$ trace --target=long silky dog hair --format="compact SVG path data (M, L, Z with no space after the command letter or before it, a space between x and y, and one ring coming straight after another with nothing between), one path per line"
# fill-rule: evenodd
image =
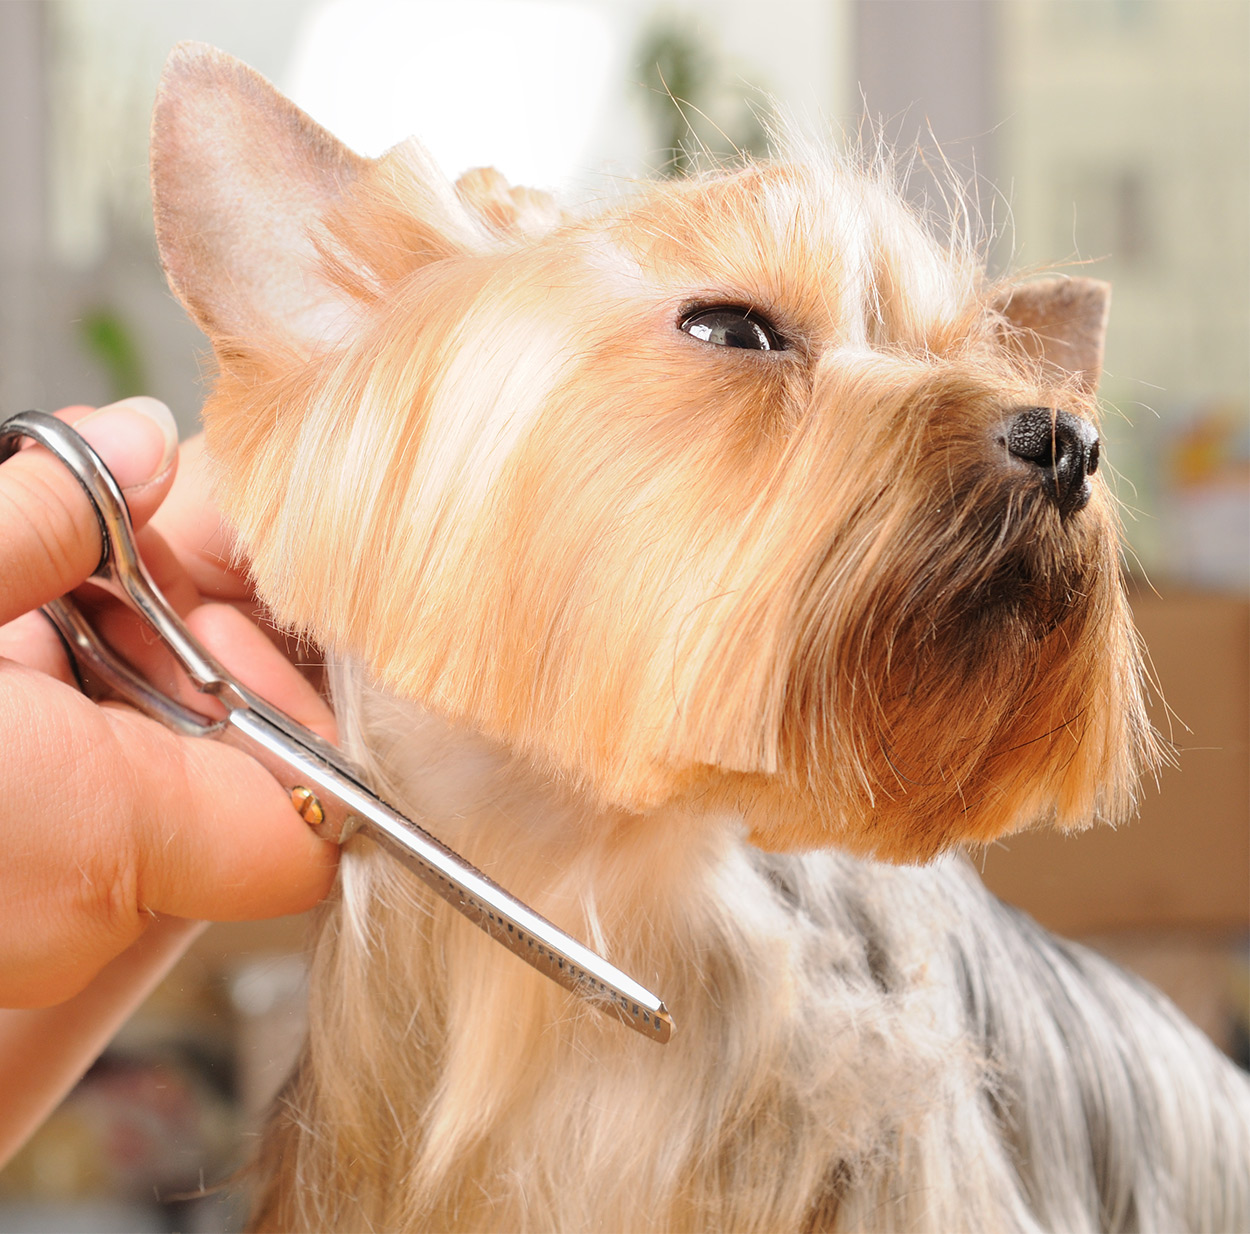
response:
M209 49L184 46L171 57L158 101L153 148L158 237L171 284L212 340L219 374L203 415L223 501L274 620L326 648L344 745L385 795L536 908L669 997L679 1029L668 1047L638 1039L518 963L363 840L347 846L338 891L320 917L312 963L309 1041L260 1151L262 1230L1226 1231L1250 1226L1250 1096L1245 1079L1160 997L1085 950L1057 941L989 896L955 848L1046 819L1069 828L1124 816L1155 745L1143 709L1141 656L1120 583L1115 509L1098 467L1096 396L1108 290L1090 279L989 280L972 244L934 237L873 165L819 153L651 186L574 216L486 171L449 184L415 142L372 161L350 153L247 68Z

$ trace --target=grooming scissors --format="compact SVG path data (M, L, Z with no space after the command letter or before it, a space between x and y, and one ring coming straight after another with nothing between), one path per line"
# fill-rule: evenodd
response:
M71 427L45 412L25 410L0 421L0 463L15 453L23 436L47 448L72 472L95 509L103 542L102 558L93 576L136 612L167 646L198 690L220 702L226 718L214 720L190 709L153 686L113 652L68 595L43 607L79 664L117 696L182 735L218 740L241 750L260 762L291 796L293 806L318 835L341 845L358 830L400 860L435 892L500 943L554 981L653 1040L667 1043L673 1025L665 1003L598 955L526 906L363 785L360 774L341 752L243 686L194 638L153 582L136 549L128 508L117 482L97 454Z

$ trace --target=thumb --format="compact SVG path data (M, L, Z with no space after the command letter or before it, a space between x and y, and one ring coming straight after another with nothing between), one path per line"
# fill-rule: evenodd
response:
M23 449L0 466L0 577L5 581L0 596L0 626L71 590L96 570L102 551L98 520L75 476L45 449ZM72 410L62 413L104 460L120 484L137 528L153 513L173 479L178 433L170 410L156 399L136 397L93 411Z

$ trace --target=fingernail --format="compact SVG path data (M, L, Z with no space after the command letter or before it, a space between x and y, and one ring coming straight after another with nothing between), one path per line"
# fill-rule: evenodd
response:
M171 463L178 446L177 426L168 407L153 397L135 396L101 408L76 422L74 426L101 457L123 489L140 486L161 476Z

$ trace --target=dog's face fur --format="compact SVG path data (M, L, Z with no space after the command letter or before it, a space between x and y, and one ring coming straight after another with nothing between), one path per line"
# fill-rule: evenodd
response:
M546 198L476 172L452 188L415 143L371 162L347 152L250 71L215 53L181 51L168 68L154 127L154 186L161 253L174 286L212 341L221 375L204 413L224 499L264 599L282 624L362 660L383 687L475 729L609 811L737 808L762 846L835 845L896 860L923 859L960 840L983 841L1047 815L1068 826L1124 813L1150 739L1141 701L1139 653L1122 596L1113 505L1099 470L1076 501L1056 501L1054 475L1007 448L1014 416L1036 407L1094 422L1107 289L1086 279L992 286L970 249L938 243L880 178L833 160L763 166L648 188L582 217L564 218Z

